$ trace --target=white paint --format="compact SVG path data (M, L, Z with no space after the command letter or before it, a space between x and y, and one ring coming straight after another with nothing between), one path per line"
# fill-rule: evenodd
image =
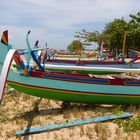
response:
M13 57L17 51L12 49L10 50L8 51L10 52L8 52L3 65L1 74L0 79L0 87L1 85L0 92L0 102L2 102L4 90L7 78L11 63L13 59Z
M62 69L69 70L85 70L100 71L104 71L119 72L140 72L140 71L139 67L138 69L134 68L119 68L105 67L95 67L91 66L93 67L87 66L89 67L83 66L71 66L61 65L49 64L45 64L46 69L47 68L60 69L64 70Z

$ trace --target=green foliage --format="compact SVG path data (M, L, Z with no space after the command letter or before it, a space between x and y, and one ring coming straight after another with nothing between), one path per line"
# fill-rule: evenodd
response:
M112 121L116 123L121 127L123 127L124 131L127 132L135 132L135 131L140 129L140 116L137 116L137 117L130 119L125 119Z
M97 31L91 32L87 32L87 31L83 29L83 30L80 31L82 32L76 32L76 33L75 37L78 38L82 39L84 43L85 41L85 43L88 42L98 42L99 40L100 33Z
M126 40L126 49L127 55L128 57L128 52L130 49L135 50L139 50L140 40L140 28L138 23L133 20L133 19L128 22L126 22L123 18L121 19L116 19L112 22L108 24L107 25L104 31L104 33L109 35L109 41L108 39L109 43L110 49L116 49L119 54L122 49L123 43L123 35L125 31L127 35Z
M115 19L111 22L107 24L103 31L101 33L97 31L89 32L84 29L79 32L76 32L76 33L75 37L81 40L82 40L83 44L88 45L92 42L96 42L100 47L101 45L101 43L104 42L104 48L107 48L111 51L109 52L114 51L118 54L122 52L123 40L124 36L124 32L126 32L127 36L126 37L126 48L125 50L128 57L129 51L130 50L140 50L140 12L139 12L135 15L130 15L130 21L125 21L124 18L119 19ZM116 55L115 53L114 55Z
M124 130L125 128L125 131L129 132L132 131L130 132L135 131L139 129L140 129L140 116L138 116L133 119L128 120L126 124L125 122Z
M104 31L103 30L104 34L105 34L109 36L108 38L109 46L110 50L115 50L117 53L118 55L120 52L120 50L122 50L123 43L123 39L124 33L126 30L127 24L124 20L123 18L121 19L115 19L114 21L107 24Z
M120 126L118 127L123 127L124 131L127 132L135 132L135 131L140 129L140 116L139 115L130 119L123 119L113 120L113 122L118 124ZM121 107L119 106L112 109L113 114L122 114L123 112Z
M82 43L86 46L89 46L91 42L95 42L100 46L102 42L104 42L106 46L107 43L107 40L108 36L103 33L97 32L99 31L89 32L87 31L83 29L83 30L80 31L82 32L76 32L76 33L75 37L78 38L79 38L84 42Z
M120 106L116 107L112 109L113 114L123 114L124 112L122 110Z
M130 14L130 16L134 22L140 23L140 12L139 12L135 15Z
M84 50L83 44L78 40L74 40L71 44L68 45L67 50L71 52L79 53L83 50Z

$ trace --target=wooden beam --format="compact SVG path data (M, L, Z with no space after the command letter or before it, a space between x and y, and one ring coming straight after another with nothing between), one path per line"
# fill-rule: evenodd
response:
M123 44L122 55L123 59L124 57L126 44L126 32L124 32Z
M127 113L119 114L114 114L106 116L99 117L95 118L90 118L82 120L78 120L67 122L68 123L54 124L45 126L35 127L28 128L25 130L20 130L16 131L16 135L26 135L33 134L37 133L46 132L59 129L69 127L80 125L87 124L95 122L103 122L116 119L121 119L131 117L134 115L132 113L126 112Z

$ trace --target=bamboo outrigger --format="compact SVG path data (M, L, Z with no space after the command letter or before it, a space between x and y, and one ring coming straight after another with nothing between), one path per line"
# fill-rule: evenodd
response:
M106 116L99 117L95 118L90 118L81 120L77 120L64 123L58 124L53 124L45 126L34 127L28 128L25 130L18 130L16 133L16 135L26 135L39 133L43 132L47 132L60 129L63 128L64 128L80 125L87 124L97 122L103 122L112 120L117 119L123 119L128 118L133 116L133 114L128 112L121 114L114 114Z

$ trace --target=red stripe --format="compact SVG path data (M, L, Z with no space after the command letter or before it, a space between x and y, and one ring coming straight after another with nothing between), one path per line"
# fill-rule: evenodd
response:
M95 80L99 79L103 80L107 80L109 81L109 85L128 86L139 86L139 84L127 84L124 82L128 82L130 81L135 82L140 80L128 80L128 79L126 80L117 78L115 79L109 79L105 78L107 79L100 78L96 78L92 77L94 78L87 76L89 75L79 74L71 74L59 73L47 72L33 71L31 74L32 77L47 79L58 80L64 81L75 82L81 83L94 84L105 84L105 85L108 83L101 83L97 81L97 82L92 81L90 82L85 81L89 79L91 80L91 79ZM84 81L80 81L80 79L78 80L71 80L63 79L63 77L74 77L75 79L78 78L83 78L86 80ZM45 77L41 75L46 74L54 76L54 78L48 77L47 76ZM57 77L58 76L60 76L60 78ZM61 77L62 75L62 79ZM56 75L56 78L55 77Z

